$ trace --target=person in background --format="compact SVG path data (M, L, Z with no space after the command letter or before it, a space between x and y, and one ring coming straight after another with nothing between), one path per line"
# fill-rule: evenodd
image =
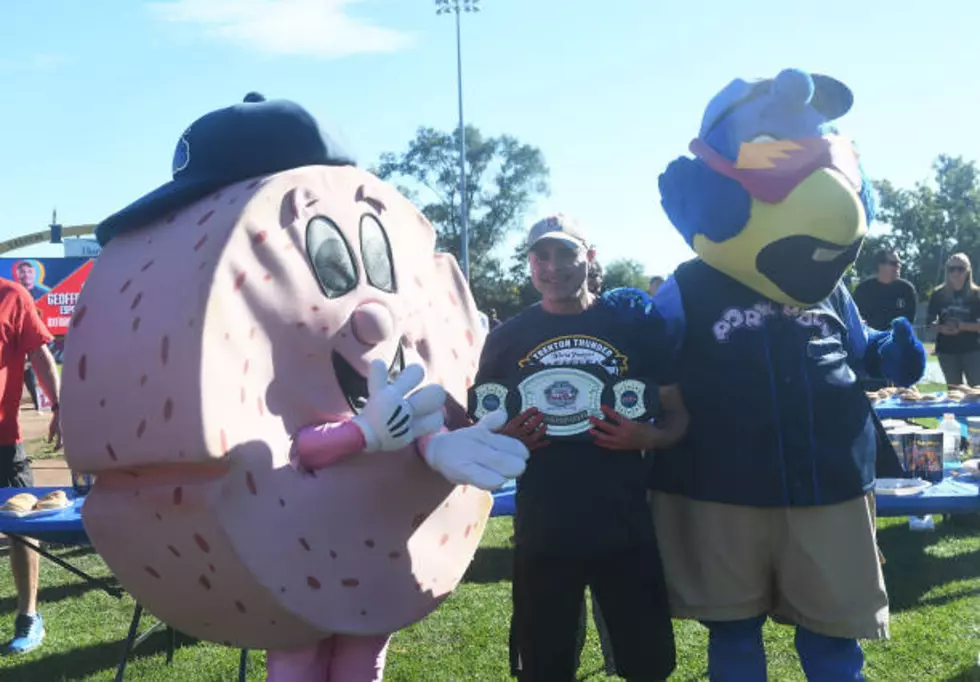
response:
M24 382L32 401L35 411L40 410L40 404L37 391L37 383L35 374L29 360L27 360L25 366Z
M46 286L39 280L37 268L34 262L28 260L24 260L16 264L16 274L17 280L28 292L32 299L37 300L52 290Z
M649 281L648 290L649 295L653 296L664 282L664 278L658 275L652 276Z
M23 391L25 364L29 360L41 387L52 401L52 416L49 428L49 441L55 441L55 449L61 449L61 431L58 399L60 379L54 359L46 345L54 339L37 313L30 293L20 285L0 278L0 385L2 392L0 399L0 487L33 488L33 476L22 440L19 421L20 403ZM17 595L17 610L13 637L2 651L9 654L25 653L40 646L45 636L43 620L37 609L39 558L37 553L19 540L10 543L11 570Z
M867 325L875 330L889 330L892 320L902 317L906 318L910 323L914 323L917 300L916 290L910 282L901 278L901 260L895 251L885 250L876 254L875 261L877 270L876 275L860 282L854 292L853 298Z
M980 385L980 288L973 282L971 262L966 254L956 253L947 260L945 282L932 293L928 305L927 322L934 327L937 333L935 349L946 382L950 385Z
M588 265L587 276L587 285L589 292L595 295L599 295L603 292L604 276L602 265L596 260L591 260Z
M590 418L589 439L545 439L544 415L532 408L514 417L501 432L521 440L531 452L526 471L517 481L511 641L511 669L522 682L574 680L578 628L586 586L593 592L600 606L613 644L617 673L629 682L665 680L675 668L674 637L655 534L646 506L643 478L647 468L641 452L677 442L687 430L687 414L681 394L673 384L672 367L659 362L671 349L651 351L651 345L669 337L660 317L649 314L629 294L596 296L588 290L588 264L596 256L579 224L560 214L535 224L528 235L531 282L541 296L541 303L530 307L492 332L484 345L475 384L512 381L523 368L542 371L572 364L600 366L612 377L646 377L658 384L662 417L656 425L624 419L607 406L602 407L604 419Z
M493 331L495 328L501 324L496 309L491 309L488 316L489 331Z

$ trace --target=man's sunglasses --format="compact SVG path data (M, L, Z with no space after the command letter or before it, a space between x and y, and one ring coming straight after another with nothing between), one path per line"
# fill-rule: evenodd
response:
M885 260L887 261L882 261L881 264L895 267L899 267L900 263L898 261L890 260Z

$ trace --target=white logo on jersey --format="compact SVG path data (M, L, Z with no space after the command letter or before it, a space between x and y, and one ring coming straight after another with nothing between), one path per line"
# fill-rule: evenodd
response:
M724 311L720 319L713 324L712 330L717 341L723 343L729 341L734 333L739 329L756 330L763 328L766 320L778 316L791 319L801 326L819 329L821 336L827 337L832 333L829 325L825 319L825 313L819 310L803 310L797 307L785 305L780 307L771 302L760 302L748 309L730 308Z

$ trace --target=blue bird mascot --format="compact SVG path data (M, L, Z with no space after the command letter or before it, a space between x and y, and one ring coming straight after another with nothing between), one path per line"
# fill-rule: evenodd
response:
M861 383L875 378L907 387L922 378L926 354L907 321L897 318L886 331L866 328L841 277L857 257L875 211L873 187L863 173L855 146L832 123L851 109L854 95L842 82L826 76L788 69L769 79L732 82L709 102L689 157L676 158L660 177L661 205L698 257L681 265L654 297L653 308L666 322L676 375L690 414L688 434L676 447L655 453L651 479L651 503L675 616L700 620L709 630L709 678L716 682L763 682L767 677L762 628L767 618L796 626L795 642L807 680L818 682L861 681L864 658L858 639L888 637L888 601L876 545L873 489L881 443L880 426Z

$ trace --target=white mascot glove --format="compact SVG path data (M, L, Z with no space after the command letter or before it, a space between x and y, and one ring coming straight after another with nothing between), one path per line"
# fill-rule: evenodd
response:
M500 488L507 480L516 478L524 472L529 451L520 440L494 433L505 425L508 416L502 409L484 416L476 425L451 432L440 433L431 439L425 452L425 458L430 467L454 484L469 484L488 491Z
M408 446L417 438L440 430L444 423L443 407L446 395L444 389L437 385L429 385L405 398L424 379L424 370L420 365L414 364L407 367L389 384L386 364L379 359L370 364L367 377L368 399L361 413L352 420L362 432L365 440L365 451L369 452L398 450Z

